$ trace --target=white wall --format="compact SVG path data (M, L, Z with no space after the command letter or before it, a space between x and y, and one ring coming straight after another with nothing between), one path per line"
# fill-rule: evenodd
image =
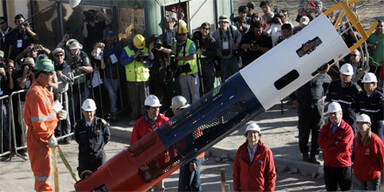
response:
M215 9L214 4L214 0L191 0L193 1L189 1L189 16L191 28L190 31L199 27L204 22L209 22L210 24L214 24L215 20L215 15L214 13Z

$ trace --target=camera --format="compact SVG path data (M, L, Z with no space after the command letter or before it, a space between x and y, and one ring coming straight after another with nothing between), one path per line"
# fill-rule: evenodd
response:
M259 45L254 41L252 43L251 41L250 48L253 49L258 49Z
M28 26L29 24L26 20L23 24L24 26Z
M93 21L97 20L96 19L97 12L95 10L91 9L92 10L84 11L83 14L84 15L87 22Z
M138 50L138 55L137 55L135 60L140 62L144 62L144 61L148 60L148 55L144 55L144 53L140 50Z
M80 56L81 55L75 55L72 57L72 61L68 64L70 64L72 70L73 70L81 66L82 60Z
M199 31L197 31L193 33L193 37L192 40L195 41L200 41L202 38L202 33Z
M160 49L162 47L162 43L160 42L156 42L155 41L154 46L156 49Z
M156 35L152 35L150 39L151 40L149 41L154 43L154 48L156 49L160 49L162 46L162 42L160 38Z
M228 49L224 49L226 50L222 50L221 54L222 52L222 56L229 56L231 53L232 52Z

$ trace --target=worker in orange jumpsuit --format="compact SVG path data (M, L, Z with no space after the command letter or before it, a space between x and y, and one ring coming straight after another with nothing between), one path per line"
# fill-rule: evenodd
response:
M64 111L60 111L60 107L55 108L57 111L54 110L54 103L52 94L46 87L51 84L54 73L54 66L51 60L47 59L42 59L34 66L34 71L36 80L32 85L26 96L24 112L24 120L28 126L27 137L27 147L32 170L35 178L35 191L53 191L53 187L50 183L51 169L52 169L51 164L50 147L54 147L57 146L57 141L54 135L54 130L57 126L58 119L57 114L61 120L66 115Z

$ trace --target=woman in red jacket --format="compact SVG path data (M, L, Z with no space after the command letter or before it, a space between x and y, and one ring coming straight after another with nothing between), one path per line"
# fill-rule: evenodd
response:
M275 189L276 174L275 169L272 151L268 147L264 146L260 139L261 135L261 131L259 126L255 123L247 126L245 133L247 140L244 144L240 146L236 154L235 163L234 161L233 169L234 191L274 191Z
M357 189L361 190L380 191L380 182L381 172L379 171L384 171L384 150L383 143L379 137L375 134L371 132L371 121L369 116L365 114L361 114L357 119L357 132L356 136L354 140L354 154L355 158L354 162L353 167L354 174L358 181Z

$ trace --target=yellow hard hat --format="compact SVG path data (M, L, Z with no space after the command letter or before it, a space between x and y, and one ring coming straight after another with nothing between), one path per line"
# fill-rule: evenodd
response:
M188 31L187 27L185 25L181 24L179 24L178 27L177 33L180 34L186 34Z
M145 38L140 34L138 34L134 36L133 43L135 47L139 49L143 49L145 46Z

